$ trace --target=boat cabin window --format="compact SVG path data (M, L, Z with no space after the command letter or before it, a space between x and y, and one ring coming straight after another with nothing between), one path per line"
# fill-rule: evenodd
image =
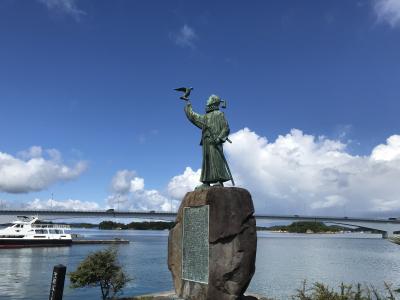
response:
M35 232L37 234L47 234L47 230L41 229L36 229Z

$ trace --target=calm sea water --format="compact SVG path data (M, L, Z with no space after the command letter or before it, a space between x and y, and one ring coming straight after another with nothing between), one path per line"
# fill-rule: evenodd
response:
M393 244L377 235L308 235L280 234L259 232L256 271L248 291L281 299L289 299L305 278L309 282L320 281L335 287L342 282L351 283L361 282L382 288L384 281L391 283L396 287L400 287L400 246ZM103 245L77 245L70 247L54 248L0 249L0 299L24 299L37 300L48 299L52 267L60 263L67 266L67 272L75 270L80 261L89 253L107 247ZM111 231L85 230L78 232L89 238L113 238L117 236L131 240L130 245L119 245L120 260L128 274L134 279L124 290L124 295L136 295L173 289L171 278L166 262L168 231ZM67 278L63 299L100 299L100 288L70 289Z

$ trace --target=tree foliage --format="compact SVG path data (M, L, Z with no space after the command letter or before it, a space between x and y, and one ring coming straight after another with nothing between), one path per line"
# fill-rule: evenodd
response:
M338 232L342 230L349 230L351 229L335 225L328 226L321 222L307 221L301 221L299 222L293 222L292 224L288 225L281 225L273 226L266 229L271 230L279 230L286 231L292 233L306 233L308 229L315 233L334 232Z
M99 224L99 229L105 229L109 230L114 229L122 229L149 230L161 230L170 229L174 226L174 222L155 221L147 222L148 221L142 222L132 222L128 224L126 224L110 221L104 221Z
M118 254L117 250L114 248L108 248L108 249L97 251L90 254L79 264L76 271L69 273L72 288L78 288L88 286L93 287L100 286L103 300L112 299L118 294L129 280L130 280L123 270L119 263L117 258Z

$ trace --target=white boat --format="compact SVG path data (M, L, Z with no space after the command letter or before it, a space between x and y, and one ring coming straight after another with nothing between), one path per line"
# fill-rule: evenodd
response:
M71 228L67 225L34 223L39 219L35 217L18 216L18 220L13 222L11 226L0 230L0 248L38 247L61 246L70 246L72 243L72 239L71 234L67 233Z

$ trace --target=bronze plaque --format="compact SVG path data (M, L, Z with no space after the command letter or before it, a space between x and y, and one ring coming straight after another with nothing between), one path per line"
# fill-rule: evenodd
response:
M198 207L185 207L183 215L183 226L182 249L182 279L201 283L208 284L209 256L209 205L206 205Z

